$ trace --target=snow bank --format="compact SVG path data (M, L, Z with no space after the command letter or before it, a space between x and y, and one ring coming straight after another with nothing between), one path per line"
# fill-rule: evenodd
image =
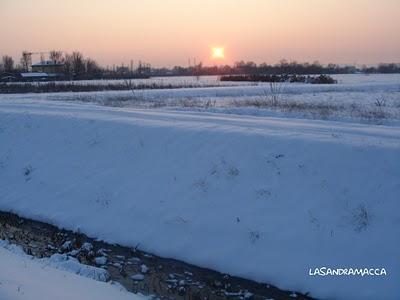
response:
M44 300L63 299L67 300L71 299L82 300L92 299L101 300L112 299L121 300L130 299L143 300L148 298L126 292L122 287L96 281L83 277L78 276L66 271L56 270L50 263L45 263L46 259L37 260L24 254L20 248L0 240L0 299L15 300L35 300L39 299Z
M400 220L398 216L400 187L400 127L373 126L345 123L275 118L263 118L201 113L141 110L126 110L58 102L21 102L1 101L0 106L0 209L82 232L107 241L133 246L167 257L172 257L232 274L276 285L280 288L299 291L316 297L334 299L399 298L400 261L397 254L400 241ZM388 276L309 276L309 270L324 266L334 268L385 268Z
M48 258L42 259L44 263L54 268L67 271L82 276L90 278L95 280L104 282L108 280L109 276L106 270L103 269L81 264L76 258L68 256L65 254L54 254Z

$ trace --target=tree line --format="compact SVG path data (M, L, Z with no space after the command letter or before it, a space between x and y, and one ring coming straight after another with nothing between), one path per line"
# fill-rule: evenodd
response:
M96 61L88 57L86 58L78 50L71 53L65 53L54 50L49 52L48 60L56 64L62 65L62 75L67 79L84 79L101 78L102 74L102 69ZM0 64L0 72L12 73L25 72L29 72L32 64L32 54L23 50L19 63L15 63L12 57L8 55L3 55ZM41 54L41 61L45 60Z
M124 66L102 67L93 59L89 57L85 57L81 52L77 51L69 53L53 50L48 53L48 59L54 63L62 65L62 78L67 79L112 79L135 78L135 77L146 78L150 76L191 76L214 75L238 75L242 74L257 75L263 75L296 74L300 75L321 74L348 74L360 72L361 73L400 73L400 63L382 63L376 66L362 66L330 64L324 65L316 61L312 63L301 63L294 61L282 60L275 64L269 64L265 63L257 64L251 61L246 62L242 61L237 62L233 65L209 66L203 66L202 63L192 66L185 67L181 66L176 66L172 68L152 68L150 64L139 61L138 65L133 69L132 61L130 67ZM32 63L32 54L23 50L19 62L15 63L13 58L8 55L3 55L0 61L0 73L9 73L28 72ZM41 62L45 58L41 56Z
M312 63L300 63L293 61L282 60L275 64L269 64L265 63L257 64L251 61L247 62L241 61L237 62L232 66L228 65L216 66L205 66L199 65L186 68L185 67L177 66L171 69L164 68L160 69L155 69L154 72L159 76L168 76L169 74L182 76L187 75L192 75L196 76L205 75L240 75L244 74L249 75L280 75L284 74L299 75L332 74L377 73L400 73L400 63L382 63L376 66L366 66L366 65L359 67L352 65L342 65L330 63L331 64L324 65L316 61Z

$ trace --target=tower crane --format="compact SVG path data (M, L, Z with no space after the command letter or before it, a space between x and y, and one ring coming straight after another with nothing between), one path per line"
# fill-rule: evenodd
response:
M27 52L27 55L29 55L29 60L32 61L32 55L40 55L40 60L42 63L45 59L45 56L43 55L51 53L49 52Z
M40 61L43 62L45 61L45 54L49 54L52 52L48 51L41 51L37 52L26 52L26 55L30 56L29 57L29 61L32 62L32 55L40 55ZM62 53L64 52L62 51L56 51Z

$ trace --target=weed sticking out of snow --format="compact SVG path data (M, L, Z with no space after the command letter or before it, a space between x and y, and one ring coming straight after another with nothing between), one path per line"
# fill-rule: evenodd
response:
M372 217L367 208L364 204L360 204L357 208L353 210L352 217L352 222L355 231L360 232L364 231L370 226L371 220Z
M260 239L260 233L257 231L250 231L249 234L249 238L251 243L254 244Z
M24 166L23 173L25 177L25 181L29 181L31 179L31 175L34 169L33 168L30 164L28 165L25 167Z

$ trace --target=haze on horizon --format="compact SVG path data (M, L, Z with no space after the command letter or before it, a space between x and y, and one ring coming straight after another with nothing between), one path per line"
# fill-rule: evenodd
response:
M400 18L400 0L218 0L148 0L144 1L128 0L57 0L0 0L0 55L9 54L18 62L22 50L35 51L61 50L68 52L77 50L105 65L128 63L131 59L149 62L154 66L187 65L189 57L206 65L217 63L211 59L211 48L217 46L225 47L225 59L220 62L230 64L239 60L274 63L284 58L301 62L318 60L323 63L375 64L381 62L400 62Z

